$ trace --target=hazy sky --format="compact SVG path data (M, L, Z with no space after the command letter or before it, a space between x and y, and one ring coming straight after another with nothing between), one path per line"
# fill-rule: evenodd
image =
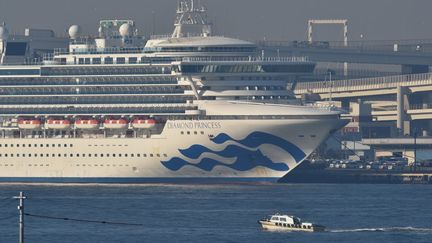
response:
M311 18L317 19L324 18L349 18L350 39L359 40L362 33L365 40L418 39L432 39L432 0L202 0L209 9L209 17L215 25L215 30L220 34L247 39L302 40L306 38L307 20ZM82 26L85 33L96 34L99 19L134 19L141 33L150 34L152 27L152 12L155 12L156 26L156 33L163 34L171 32L175 9L177 0L46 0L0 0L0 20L5 21L11 32L23 32L25 27L54 29L58 34L63 33L72 24L78 24ZM319 26L316 32L317 39L334 40L341 40L342 29L332 26Z

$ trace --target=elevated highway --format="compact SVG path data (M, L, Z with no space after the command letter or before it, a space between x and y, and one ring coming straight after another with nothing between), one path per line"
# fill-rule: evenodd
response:
M311 43L305 42L287 42L265 41L258 43L262 50L268 55L308 56L311 60L319 62L355 63L374 64L380 64L401 65L403 73L421 73L428 72L429 68L432 64L432 40L419 40L417 41L404 42L396 41L389 41L384 43L376 42L349 42L347 47L339 43L334 44L327 42L315 42Z
M396 121L398 129L403 130L405 134L410 134L411 121L432 121L432 73L425 73L423 74L417 74L370 78L332 81L310 82L300 83L296 86L295 93L298 98L306 99L311 97L315 100L328 100L340 102L345 109L351 109L350 102L361 102L370 105L371 109L370 114L372 121Z

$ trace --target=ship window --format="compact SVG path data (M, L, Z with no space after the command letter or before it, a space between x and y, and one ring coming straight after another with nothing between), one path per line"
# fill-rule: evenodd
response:
M122 157L122 154L118 154L119 157Z
M116 157L116 154L111 155L114 157Z
M92 157L92 154L88 154L88 157Z
M184 131L179 132L182 134L180 135L184 135Z
M129 59L129 63L132 64L136 64L137 62L137 58L135 57L130 57Z
M201 135L204 135L204 131L201 131Z
M22 157L26 157L25 154L22 154Z
M55 154L52 154L52 157L55 157Z
M190 131L187 131L187 135L190 135Z
M106 157L110 157L110 153L109 155L107 152Z
M18 157L20 157L20 154L15 155Z
M46 147L49 147L49 144L46 144Z
M150 154L150 157L153 157L153 154Z
M100 157L104 157L104 154L100 154Z
M101 64L101 58L93 58L92 63L95 64Z
M67 144L64 144L64 147L67 147Z
M58 147L61 147L61 144L58 144Z
M78 60L78 64L84 64L84 58L79 58Z
M70 147L73 147L73 144L70 144Z
M28 157L31 157L33 155L29 154L28 153Z
M167 154L163 154L164 157L168 157Z
M2 154L0 154L0 157L2 157Z
M11 144L11 147L14 147L14 144Z
M82 157L86 157L86 154L82 154Z
M143 157L147 157L147 154L143 154Z
M70 157L73 157L73 154L70 154Z
M117 58L116 59L116 63L119 64L125 64L125 58L123 57L119 57Z
M125 154L125 157L128 157L128 154Z
M55 144L52 144L52 147L55 147Z
M34 156L35 157L39 156L35 153Z
M135 157L134 154L131 154L131 157Z
M20 147L20 144L17 144L17 147Z
M8 147L8 144L5 144L5 147Z
M61 154L59 152L58 157L61 157Z
M46 157L49 157L49 154L46 154Z
M0 147L2 147L2 144L0 144Z
M137 157L141 157L141 154L137 154Z
M76 154L76 157L80 157L80 155L78 154Z
M98 155L96 154L94 154L94 157L98 157Z
M160 154L157 154L157 157L160 157Z
M43 144L40 144L40 147L43 147Z
M286 219L284 218L280 218L280 221L285 222L286 222Z
M316 138L316 135L311 135L312 138Z
M197 135L199 133L196 131L194 131L194 134Z
M104 63L107 64L113 64L113 58L109 57L105 57L107 58L104 58Z

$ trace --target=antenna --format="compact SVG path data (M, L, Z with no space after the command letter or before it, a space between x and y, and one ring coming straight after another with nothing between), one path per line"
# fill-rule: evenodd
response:
M175 28L171 38L178 38L186 36L190 34L198 34L202 36L207 36L211 35L211 26L207 19L206 8L201 5L201 1L196 2L195 0L178 0L178 8L176 12L176 18L174 24Z

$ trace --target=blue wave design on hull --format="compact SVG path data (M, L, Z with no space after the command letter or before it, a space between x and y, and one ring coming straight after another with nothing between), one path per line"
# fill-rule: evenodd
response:
M217 166L224 166L239 171L247 171L252 169L258 166L262 166L278 171L285 171L289 170L288 166L284 163L275 163L270 160L267 156L264 156L260 150L251 151L236 145L231 145L227 146L224 150L220 151L213 151L203 146L199 145L195 145L190 148L182 151L182 154L190 158L195 159L199 157L202 153L206 152L210 152L219 156L227 158L232 158L236 157L235 163L230 164L226 164L210 158L204 158L197 164L191 163L183 159L176 157L168 161L162 162L164 166L171 170L176 171L180 170L184 166L188 165L199 168L208 172L212 170ZM191 157L185 155L190 153ZM198 152L196 151L201 150Z
M247 171L259 166L265 167L277 171L288 171L289 167L284 162L274 162L266 156L257 148L265 143L279 147L288 153L291 154L297 163L304 159L306 155L302 150L295 145L279 137L263 132L255 132L250 134L245 138L241 140L236 140L224 133L222 133L210 140L216 144L222 144L229 141L233 141L253 150L251 150L235 145L230 144L227 147L220 151L215 151L201 145L194 145L186 149L179 149L180 153L188 159L197 159L205 153L214 154L226 158L236 158L235 162L231 164L224 163L207 157L203 158L197 163L191 163L184 159L177 157L161 162L165 167L173 171L177 171L186 166L191 166L210 172L217 166L224 166L239 171Z
M270 134L262 132L253 132L244 139L242 140L236 140L232 138L228 135L224 133L221 133L211 140L217 144L222 144L228 141L234 141L247 147L256 148L264 144L269 144L277 146L281 148L287 152L292 155L296 162L299 162L304 159L306 155L300 148L293 144L277 136Z

